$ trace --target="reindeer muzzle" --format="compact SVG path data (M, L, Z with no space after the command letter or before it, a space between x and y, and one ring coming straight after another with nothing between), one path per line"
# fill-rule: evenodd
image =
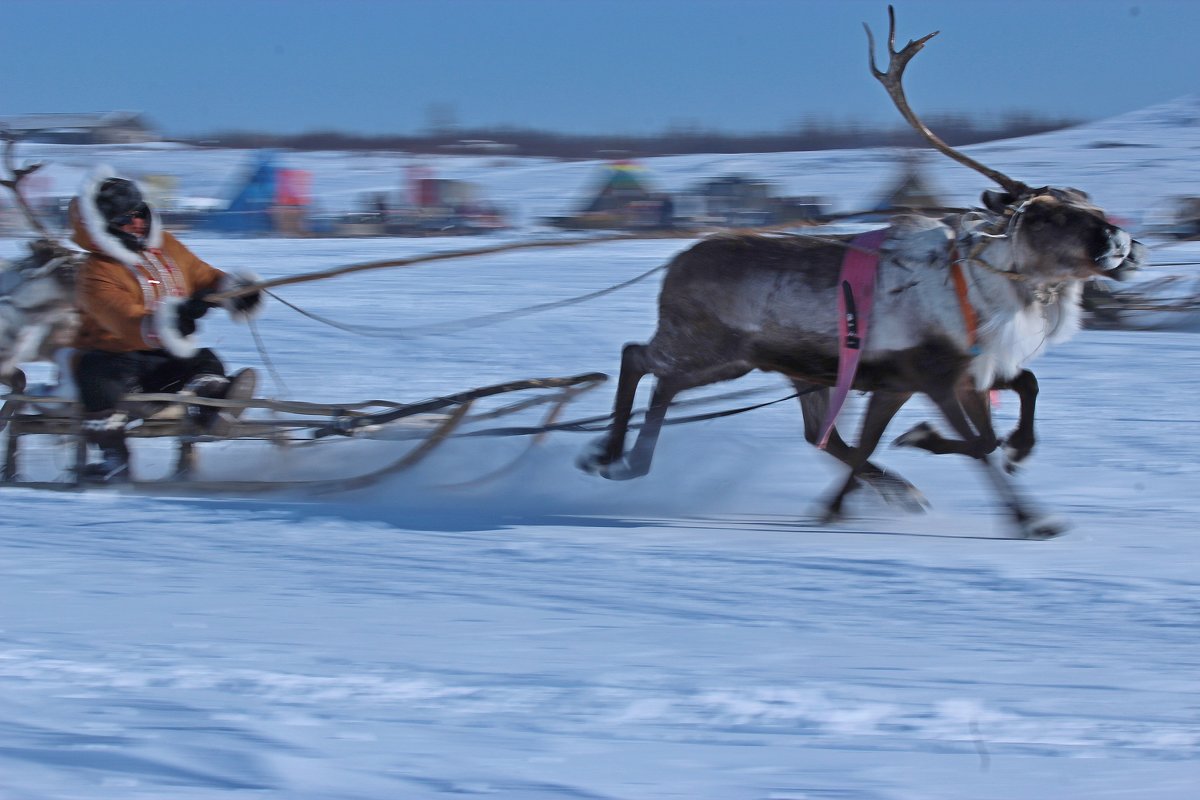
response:
M1134 271L1139 268L1144 259L1146 250L1144 246L1132 239L1128 233L1120 229L1115 229L1109 236L1109 249L1095 259L1095 272L1102 277L1117 280L1125 280Z
M1122 260L1114 267L1102 271L1102 275L1107 278L1119 281L1127 280L1146 263L1148 250L1143 244L1135 240L1130 240L1128 252Z

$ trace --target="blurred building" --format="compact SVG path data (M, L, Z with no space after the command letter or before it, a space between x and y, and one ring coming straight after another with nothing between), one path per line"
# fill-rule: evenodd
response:
M871 210L885 213L909 211L936 210L946 205L940 192L928 177L920 155L915 153L909 153L902 159L898 174L889 187L878 199Z
M77 144L117 144L140 143L160 140L161 136L140 113L128 111L114 111L99 113L50 113L0 117L0 127L5 128L20 139L37 142Z
M827 211L825 202L821 198L813 196L788 197L779 195L776 186L767 181L743 175L725 175L706 180L688 189L681 199L681 217L695 226L750 227L819 220Z

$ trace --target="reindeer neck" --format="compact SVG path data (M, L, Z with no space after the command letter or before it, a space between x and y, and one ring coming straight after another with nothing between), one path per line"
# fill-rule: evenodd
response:
M982 319L1013 312L1032 303L1032 297L1023 282L1012 278L1011 259L997 243L980 245L967 249L960 246L958 259L966 279L968 299L978 310Z
M1079 328L1078 283L1054 284L1039 282L1020 272L1006 238L972 237L958 246L971 255L961 257L968 283L968 298L979 314L981 355L973 361L971 372L979 385L988 385L995 377L1010 378L1026 363L1037 356L1048 343L1069 338Z

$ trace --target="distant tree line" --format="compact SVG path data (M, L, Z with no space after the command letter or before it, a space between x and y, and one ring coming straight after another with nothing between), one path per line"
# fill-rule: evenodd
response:
M194 145L235 148L274 148L298 150L397 151L417 153L485 152L570 159L588 159L600 157L639 157L709 153L785 152L890 146L901 147L925 146L923 140L908 126L873 127L851 122L810 121L781 132L739 134L697 129L670 129L654 135L577 135L507 127L480 129L447 128L414 135L359 135L330 130L288 135L235 131L177 140ZM1040 117L1030 113L1013 113L997 118L980 119L961 114L946 114L928 117L927 125L949 144L956 146L1036 134L1081 124L1078 119Z

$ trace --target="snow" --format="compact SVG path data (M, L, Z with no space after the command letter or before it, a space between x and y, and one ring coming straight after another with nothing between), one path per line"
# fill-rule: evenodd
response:
M1039 447L1018 482L1040 504L1073 524L1067 536L1046 543L1013 540L983 476L963 460L883 447L878 459L924 489L934 509L908 517L865 496L852 498L846 523L821 528L811 514L840 471L804 442L795 401L665 431L651 475L628 483L603 482L572 467L591 436L559 432L525 455L522 438L454 439L415 469L357 493L208 498L4 489L0 511L0 799L256 798L343 800L457 797L733 800L1181 799L1194 797L1200 778L1200 578L1197 336L1182 332L1086 331L1039 359ZM283 287L278 294L303 309L349 323L397 328L396 335L371 338L336 332L271 301L257 329L286 388L266 382L265 393L310 401L415 400L509 379L616 371L621 346L653 332L657 278L587 303L449 335L405 337L405 329L594 292L663 263L687 241L637 241L511 252ZM972 154L1021 180L1082 186L1114 214L1135 221L1161 197L1196 190L1200 107L1190 99L1079 129L972 148ZM495 200L521 211L526 228L481 239L185 239L218 266L277 276L538 235L531 221L562 210L589 185L596 164L446 156L438 171L482 182ZM658 158L644 165L668 189L736 167L854 207L891 176L895 152L854 152ZM401 442L328 440L283 451L256 442L200 445L204 476L349 475L398 452ZM217 150L27 147L20 156L52 159L60 181L99 158L124 170L175 174L190 194L213 196L244 157ZM397 185L404 157L287 154L332 196ZM233 366L263 366L248 330L210 314L202 334ZM970 202L985 185L966 170L930 159L928 166L955 202ZM787 395L778 377L758 375L696 394L760 387L756 398L714 402L715 408ZM65 462L55 442L27 440L29 469L52 478ZM1154 261L1197 262L1200 244L1150 241ZM567 419L607 412L612 383L575 400ZM164 467L167 451L139 440L138 464L147 474ZM894 434L934 412L915 400L891 427ZM1004 428L1014 423L1016 400L1005 396L997 412ZM0 256L18 255L21 240L2 239Z

